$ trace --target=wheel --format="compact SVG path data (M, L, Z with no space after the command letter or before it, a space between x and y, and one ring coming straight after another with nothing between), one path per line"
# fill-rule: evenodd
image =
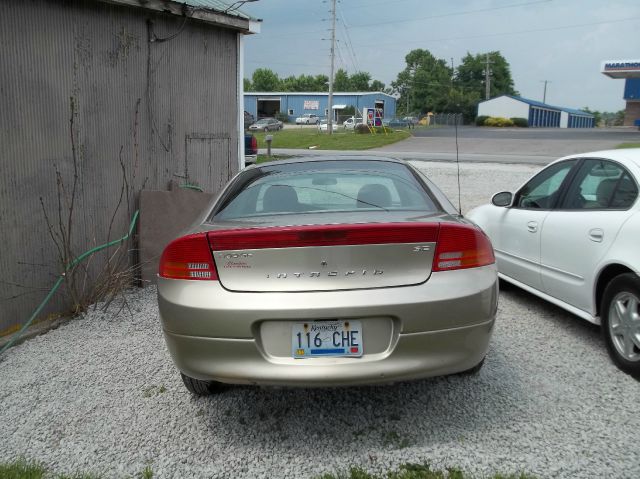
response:
M635 377L640 377L640 277L632 273L626 273L615 277L606 287L602 300L601 309L602 331L609 354L615 364L622 370Z
M189 392L195 395L201 396L205 396L217 393L223 391L227 387L222 383L211 381L205 381L192 378L182 373L181 374L182 379L185 386Z

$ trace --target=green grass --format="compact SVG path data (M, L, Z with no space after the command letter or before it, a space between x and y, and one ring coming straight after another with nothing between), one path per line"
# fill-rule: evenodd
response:
M339 473L338 475L326 474L317 477L317 479L470 479L473 477L456 468L449 468L445 471L436 470L432 470L429 464L405 464L400 466L398 470L388 472L383 475L377 475L369 473L358 467L351 467L347 473ZM495 474L485 479L535 479L535 476L522 473L521 474L509 475Z
M46 471L43 467L33 462L28 462L24 459L20 459L10 463L0 463L0 478L5 479L39 479L43 477Z
M44 476L56 479L100 479L100 475L89 473L79 472L71 475L59 474L52 474L43 466L35 462L21 459L11 462L0 462L0 479L42 479ZM153 479L153 472L151 466L147 465L144 470L135 476L136 479Z
M622 143L618 145L615 147L618 149L637 148L640 148L640 143Z
M293 128L269 133L273 138L271 148L334 150L366 150L391 144L408 138L412 135L407 130L392 130L388 129L388 133L366 134L357 134L352 131L340 130L331 135L324 133L320 133L314 128ZM266 148L265 132L258 132L254 134L258 141L259 148Z

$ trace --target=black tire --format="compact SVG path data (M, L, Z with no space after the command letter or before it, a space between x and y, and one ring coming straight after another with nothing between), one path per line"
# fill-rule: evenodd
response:
M635 377L640 379L640 320L637 315L640 314L640 277L632 273L626 273L615 277L607 286L604 292L601 305L602 333L609 354L613 362L623 371ZM618 308L625 309L621 313Z
M226 388L224 384L218 382L212 381L205 381L192 378L182 373L181 374L182 379L185 386L189 392L195 395L201 396L205 396L217 393L222 391Z

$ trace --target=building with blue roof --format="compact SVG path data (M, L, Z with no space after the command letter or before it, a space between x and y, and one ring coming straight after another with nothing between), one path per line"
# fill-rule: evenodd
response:
M306 114L314 114L325 119L328 115L328 92L244 92L244 108L256 118L277 116L276 114L283 115L293 122L296 117ZM396 98L384 92L334 92L333 97L333 121L343 118L340 111L352 105L355 109L357 114L366 108L378 110L383 118L390 118L396 115Z
M484 116L508 118L522 118L526 119L529 127L564 128L591 128L595 126L594 115L585 111L552 105L537 101L511 95L504 95L478 103L478 116Z

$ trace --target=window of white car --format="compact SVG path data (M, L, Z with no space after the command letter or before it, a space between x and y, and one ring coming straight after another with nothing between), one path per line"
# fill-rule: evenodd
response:
M587 159L580 167L569 189L561 207L563 209L628 209L636 200L638 193L638 188L628 172L620 165L611 161L599 159Z
M517 207L523 208L542 209L550 209L554 207L557 201L561 187L566 177L578 160L574 159L558 163L547 168L534 177L518 192L515 203Z

